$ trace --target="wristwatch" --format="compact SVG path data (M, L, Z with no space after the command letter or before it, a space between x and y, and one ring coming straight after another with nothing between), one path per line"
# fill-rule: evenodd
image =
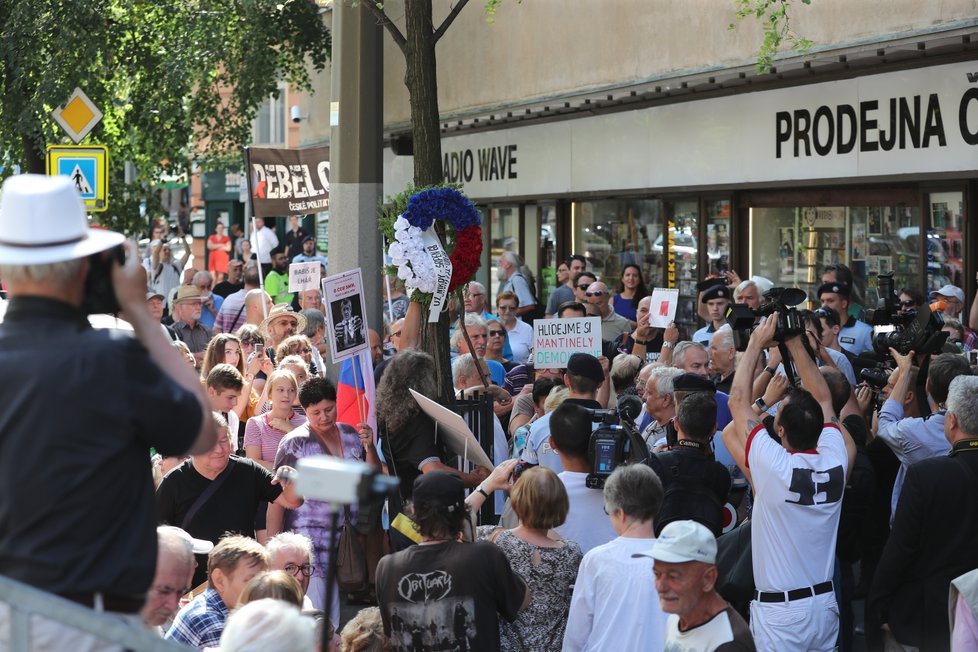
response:
M662 345L663 350L664 349L670 349L674 347L674 342L664 341Z
M644 341L636 339L633 338L633 339L634 344L643 345L641 346L646 346L651 342L647 341Z
M768 366L765 366L763 371L769 373L773 378L776 374L776 370Z
M754 403L762 412L767 411L768 407L763 399L763 397L759 397Z
M489 499L490 495L484 490L481 484L476 487L475 491L481 494L485 497L483 498Z

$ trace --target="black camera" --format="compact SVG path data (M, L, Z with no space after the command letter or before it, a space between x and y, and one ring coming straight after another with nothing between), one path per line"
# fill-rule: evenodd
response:
M89 255L89 271L85 281L84 291L81 309L84 314L118 314L121 310L114 291L111 277L113 265L117 262L120 266L125 264L126 255L125 246L121 244L108 250Z
M589 443L588 456L590 471L586 478L586 486L593 489L603 489L606 480L618 466L628 461L640 462L648 458L648 450L637 429L634 422L641 410L641 401L636 395L619 397L618 409L588 409L593 422L600 422L600 426L592 432Z
M767 301L755 310L744 304L731 304L728 308L725 316L734 333L735 346L738 351L745 351L751 334L756 328L755 321L757 317L768 317L778 311L778 323L773 339L780 343L805 332L804 322L796 306L807 299L807 294L800 289L775 287L762 294Z
M881 304L873 314L873 347L876 354L888 358L891 347L903 356L912 351L918 354L929 354L941 352L948 337L948 333L941 330L945 324L942 314L938 312L932 312L926 304L918 310L911 310L901 313L896 306L893 277L892 273L877 275L877 286Z

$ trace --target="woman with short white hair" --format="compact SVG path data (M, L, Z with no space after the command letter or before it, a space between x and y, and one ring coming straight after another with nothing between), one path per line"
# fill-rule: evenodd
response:
M233 612L229 617L220 641L220 651L225 652L267 652L272 649L278 652L308 652L314 649L315 637L315 625L313 619L302 615L296 607L283 601L265 598L246 604Z

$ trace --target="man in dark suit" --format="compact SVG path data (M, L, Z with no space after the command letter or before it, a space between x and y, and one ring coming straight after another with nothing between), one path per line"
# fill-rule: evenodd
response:
M948 456L927 459L909 467L897 507L893 526L875 575L870 596L870 608L877 613L887 635L904 645L919 647L923 651L949 649L948 596L950 580L978 566L978 418L978 404L973 400L978 393L978 376L958 376L950 385L944 424L945 435L953 448Z

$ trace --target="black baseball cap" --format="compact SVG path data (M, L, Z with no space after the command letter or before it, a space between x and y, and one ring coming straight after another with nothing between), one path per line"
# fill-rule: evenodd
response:
M673 385L674 391L688 391L692 392L699 391L707 391L712 393L716 393L716 385L712 380L706 377L691 373L684 373L677 376L673 379Z
M577 352L571 355L568 360L566 370L568 374L588 378L599 384L604 381L604 373L600 363L596 357L590 354Z
M413 503L418 507L441 508L447 508L449 512L463 507L465 498L463 481L458 475L445 471L433 471L429 473L424 473L415 479L412 494Z

